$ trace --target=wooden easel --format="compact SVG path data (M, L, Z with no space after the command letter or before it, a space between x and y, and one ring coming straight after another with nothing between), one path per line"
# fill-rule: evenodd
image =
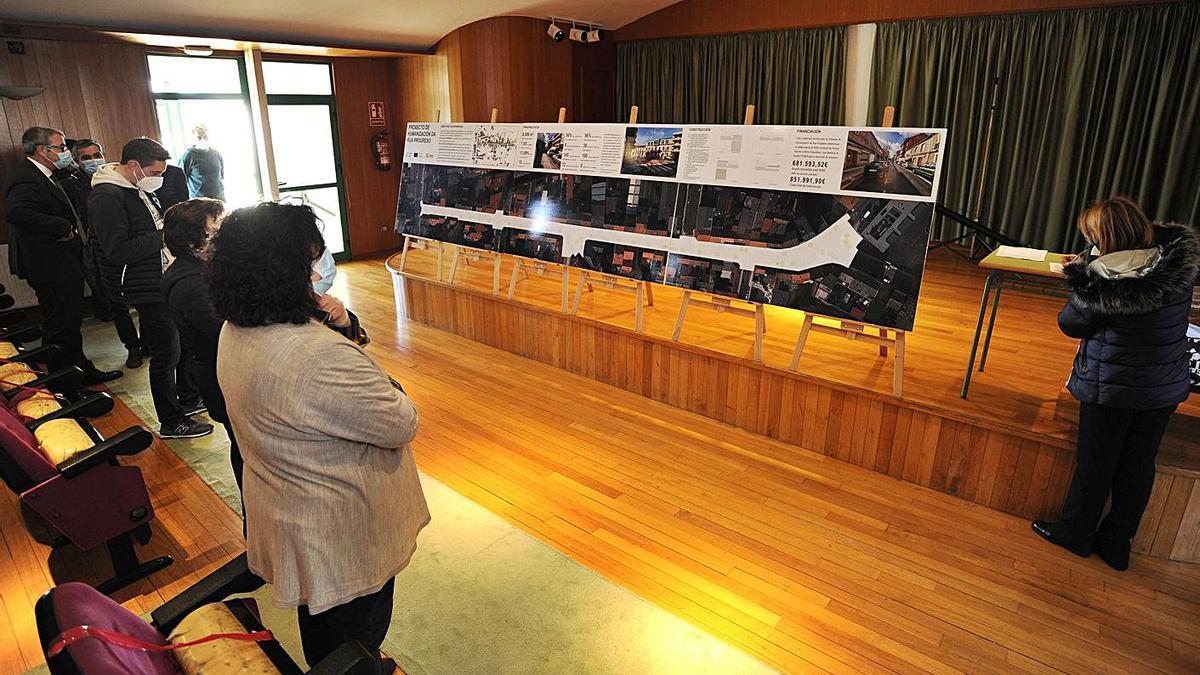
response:
M523 271L526 279L530 277L530 271L540 276L557 275L561 280L560 299L560 311L565 314L569 312L569 305L570 267L564 264L525 258L513 256L514 266L511 274L507 297L511 300L515 297L516 286ZM559 108L557 123L561 124L565 123L567 109L563 107ZM495 110L493 108L493 123Z
M790 370L796 371L809 334L813 332L840 337L853 341L863 341L878 345L880 356L887 357L889 347L895 347L895 359L893 365L893 394L897 397L902 396L906 332L862 323L829 317L818 317L806 311L790 364ZM886 106L881 127L893 127L894 113L894 106ZM877 335L866 332L868 327L873 328L877 331ZM818 323L817 318L832 324Z
M405 269L406 259L410 250L423 250L435 249L437 253L437 264L435 276L436 281L442 281L443 260L445 243L433 239L405 234L399 263L397 271L403 273ZM435 108L433 118L433 123L440 123L441 110Z
M706 298L698 298L693 296L699 293L691 290L684 290L677 318L672 336L673 341L678 342L680 338L689 307L693 303L702 304L712 308L719 313L750 317L754 318L755 322L754 361L763 362L763 346L766 327L765 322L765 309L762 303L747 302L753 308L747 308L734 306L735 299L723 296L711 295ZM744 125L753 125L755 105L747 105L745 110Z
M654 306L654 300L651 282L643 280L635 280L620 276L580 268L581 274L576 286L571 314L578 315L582 294L585 284L590 288L593 284L605 288L629 293L635 296L635 332L642 332L644 325L644 306ZM638 115L638 106L631 106L628 124L636 124Z

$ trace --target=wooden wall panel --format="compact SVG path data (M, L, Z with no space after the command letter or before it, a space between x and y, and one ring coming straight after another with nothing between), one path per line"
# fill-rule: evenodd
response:
M1067 443L881 394L821 380L578 317L566 317L548 309L492 297L467 289L406 275L404 303L411 319L778 440L1023 517L1054 517L1064 495L1073 455Z
M436 54L447 59L451 121L487 121L492 107L499 108L498 119L506 122L554 121L559 107L571 105L574 95L572 80L572 47L569 41L555 43L545 34L546 20L526 17L503 16L486 19L458 28L441 40L435 48Z
M334 58L333 62L344 184L347 200L347 215L352 255L356 257L398 248L401 240L393 231L395 208L399 184L399 139L403 139L403 129L390 128L393 147L393 169L386 172L376 169L370 144L372 136L385 128L369 126L368 101L383 101L389 114L393 115L397 104L393 59L369 58Z
M143 48L136 45L61 40L22 39L26 54L10 54L7 49L0 53L0 84L46 86L42 95L20 101L0 100L0 183L14 163L23 160L19 139L26 127L38 125L62 129L70 138L92 137L102 141L110 153L118 153L124 142L139 136L158 137L158 127L149 87L149 76ZM0 202L0 223L4 222L4 205Z
M900 0L861 0L857 2L832 2L817 0L683 0L631 23L615 31L614 40L621 41L773 30L929 18L1040 11L1089 7L1141 4L1135 0L915 0L907 2Z
M397 129L402 130L408 122L421 121L435 121L434 115L438 113L444 122L451 116L450 86L446 55L432 55L396 58L393 63L396 104L393 119ZM398 140L404 139L402 133Z

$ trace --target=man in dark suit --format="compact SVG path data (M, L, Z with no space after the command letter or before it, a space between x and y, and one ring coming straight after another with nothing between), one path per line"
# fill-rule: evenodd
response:
M85 384L97 384L119 378L122 371L99 371L84 354L81 331L84 283L82 264L82 240L85 235L78 215L57 174L71 165L71 156L61 131L45 127L31 127L22 134L22 147L25 157L11 172L4 192L8 208L10 271L18 277L26 279L37 295L44 319L42 330L44 343L58 345L63 355L63 365L77 365L83 370Z

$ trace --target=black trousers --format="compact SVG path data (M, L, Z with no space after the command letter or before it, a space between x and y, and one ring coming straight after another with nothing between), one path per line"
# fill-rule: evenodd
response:
M179 340L179 354L175 371L176 391L178 400L184 405L190 406L202 402L202 397L194 382L187 364L191 361L191 356L187 346Z
M57 367L78 366L87 371L95 368L83 352L82 320L84 297L84 285L82 279L71 281L62 281L30 283L37 297L44 320L42 325L43 343L56 345L61 350L62 360Z
M175 424L185 417L179 401L176 378L180 352L178 334L164 303L139 303L134 305L138 312L143 337L149 349L149 381L156 414L161 425Z
M1176 406L1146 411L1140 411L1086 403L1081 403L1077 449L1077 466L1068 491L1061 520L1069 539L1084 544L1096 540L1127 547L1135 534L1150 497L1155 477L1155 459L1168 422ZM1111 509L1101 523L1101 514L1111 494Z
M376 593L358 598L315 615L309 614L307 606L298 606L298 623L304 654L310 668L345 642L355 640L359 642L372 654L377 653L382 643L391 620L394 585L394 577Z

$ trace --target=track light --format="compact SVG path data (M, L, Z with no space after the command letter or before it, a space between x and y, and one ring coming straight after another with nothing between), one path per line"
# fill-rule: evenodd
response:
M599 42L602 38L601 29L592 29L584 33L584 41L590 43Z
M569 39L573 41L580 42L586 42L585 36L589 32L579 28L574 27L569 30Z
M556 42L561 42L566 36L565 31L556 24L553 19L552 19L547 29L547 34Z

